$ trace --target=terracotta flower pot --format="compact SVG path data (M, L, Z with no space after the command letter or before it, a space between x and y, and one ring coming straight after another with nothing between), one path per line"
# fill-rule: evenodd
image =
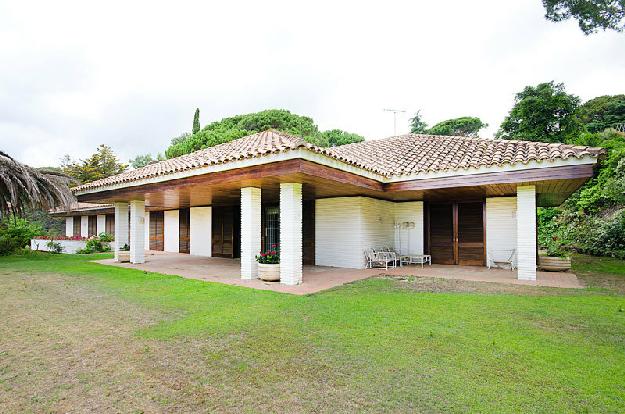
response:
M567 257L543 256L539 256L539 269L547 271L557 271L562 272L570 270L571 266L571 259Z
M117 262L130 262L130 252L128 251L118 251L117 258Z
M280 281L280 264L266 264L258 263L258 273L259 279L266 281Z

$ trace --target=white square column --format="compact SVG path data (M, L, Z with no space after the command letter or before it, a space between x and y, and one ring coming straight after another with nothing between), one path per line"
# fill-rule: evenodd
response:
M517 278L521 280L536 280L536 187L532 185L530 186L517 186Z
M288 285L297 285L302 283L302 183L280 183L280 283Z
M129 243L128 236L128 215L129 207L128 203L122 202L118 202L114 204L115 212L115 231L114 248L115 260L118 261L118 252L124 245Z
M96 235L100 235L101 233L105 233L106 216L104 215L97 215L96 230Z
M258 276L258 266L255 258L259 253L261 249L261 189L253 187L245 187L241 189L241 279L256 279Z
M80 217L81 223L81 237L87 238L88 236L89 238L89 231L88 222L89 216L82 216Z
M70 216L66 217L65 235L68 237L74 236L73 235L73 223L74 217Z
M200 256L211 257L212 253L212 207L190 207L190 254Z
M130 203L130 262L134 264L145 263L144 251L145 243L145 232L144 228L145 224L145 202L142 200L132 200Z

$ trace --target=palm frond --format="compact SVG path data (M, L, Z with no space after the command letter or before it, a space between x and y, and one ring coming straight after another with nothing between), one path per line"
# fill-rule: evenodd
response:
M61 206L66 207L77 201L69 188L72 180L64 174L54 171L44 170L40 171L17 161L4 152L0 150L0 216L11 214L22 214L29 209L50 209Z

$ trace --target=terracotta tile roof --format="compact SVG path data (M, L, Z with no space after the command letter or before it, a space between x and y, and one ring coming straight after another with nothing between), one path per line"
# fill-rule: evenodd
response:
M597 157L604 151L600 148L582 147L558 143L554 144L514 140L500 140L454 136L443 136L408 134L377 140L373 140L327 149L330 155L345 162L373 171L387 177L432 172L445 171L523 163L537 161L576 158L587 156Z
M560 144L552 144L510 140L497 140L451 136L439 136L411 134L329 148L317 147L299 138L273 130L268 130L212 147L129 171L74 188L75 193L116 184L122 184L218 164L224 164L232 161L253 158L303 148L367 170L385 177L397 176L429 172L456 170L477 167L524 163L531 161L549 160L588 156L596 157L604 151L598 148L582 147Z

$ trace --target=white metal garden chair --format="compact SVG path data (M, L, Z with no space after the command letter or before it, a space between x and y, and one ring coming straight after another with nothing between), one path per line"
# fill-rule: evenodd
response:
M509 267L511 271L515 269L515 263L514 261L516 253L516 249L507 250L490 250L489 253L488 268L490 269L492 267L505 268Z
M369 268L380 267L384 267L387 271L390 263L392 267L396 267L397 260L397 256L394 252L384 251L377 251L373 249L366 249L365 251L366 267Z

